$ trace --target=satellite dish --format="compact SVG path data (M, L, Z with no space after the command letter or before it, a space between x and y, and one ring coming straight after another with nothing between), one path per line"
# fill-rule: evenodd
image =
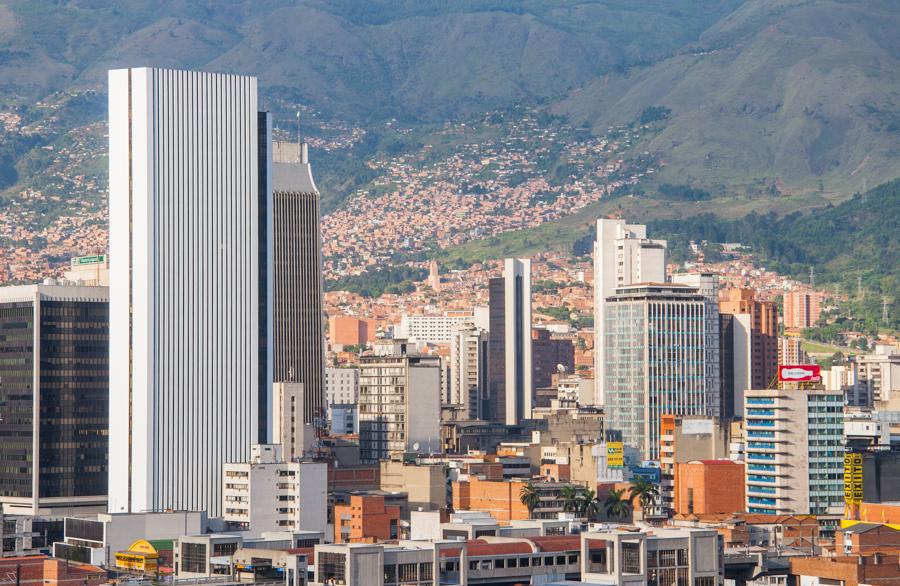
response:
M415 442L412 447L414 451L419 451L420 447L420 446L419 442Z
M561 364L557 364L557 369L559 373L565 373L566 371L567 370L565 365Z

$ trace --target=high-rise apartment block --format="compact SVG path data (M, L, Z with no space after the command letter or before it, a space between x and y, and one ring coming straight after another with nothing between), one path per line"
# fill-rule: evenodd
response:
M818 514L841 513L844 499L843 468L844 444L843 393L818 389L806 389L784 383L781 388L748 390L745 394L746 472L747 512L774 514Z
M319 194L313 179L306 144L278 142L273 144L272 181L272 306L273 310L272 331L273 379L277 382L299 382L303 384L304 411L302 424L314 424L318 418L324 421L325 409L324 339L321 240L319 222ZM259 230L265 232L262 223Z
M435 453L441 450L440 424L441 418L441 366L439 357L404 354L385 356L362 356L360 360L359 427L361 460L365 463L376 463L381 460L411 452L422 453Z
M706 370L706 299L693 288L675 284L645 284L620 287L606 301L603 339L606 406L604 428L622 431L624 445L640 450L646 460L659 458L661 418L663 414L682 415L704 415L708 414Z
M860 355L854 357L856 372L856 378L854 388L855 395L865 398L865 404L871 406L880 411L900 411L900 350L896 346L878 345L874 354Z
M782 336L778 340L778 364L785 365L795 365L810 364L810 358L803 349L801 339L796 337Z
M109 308L107 287L47 285L0 287L0 502L3 514L47 515L80 511L102 511L106 509L108 480L109 370Z
M748 388L767 388L777 375L778 357L778 320L777 307L774 302L755 300L755 291L748 289L727 289L720 292L719 300L721 347L721 370L723 385L721 417L730 419L743 413L743 395Z
M807 290L786 292L783 299L784 309L784 325L786 329L801 329L813 327L820 317L822 305L824 301L824 293Z
M249 536L258 536L267 532L295 532L301 530L325 532L327 525L327 464L323 462L301 461L283 461L280 445L252 445L250 459L245 462L225 463L223 475L223 518L231 527L245 532Z
M474 326L462 326L454 328L451 340L450 359L450 373L449 396L442 402L456 407L462 420L470 420L481 419L486 408L488 349L488 333Z
M530 418L533 401L531 319L531 261L527 259L517 259L507 258L504 263L503 278L493 278L489 280L490 334L488 375L489 379L489 408L491 420L513 425Z
M252 77L150 68L117 69L109 72L109 203L111 264L110 269L110 389L110 462L109 511L135 512L168 509L207 510L212 517L220 515L223 462L247 460L251 444L268 442L271 412L272 356L268 345L272 324L271 300L272 290L271 243L266 228L271 223L270 118L258 111L256 79Z
M595 383L597 387L596 405L605 404L606 382L605 340L601 333L605 331L607 307L607 298L615 294L618 287L642 283L664 283L666 279L666 241L647 239L646 225L628 224L622 219L599 219L597 223L593 255L594 265L594 330L601 334L596 336L595 349Z

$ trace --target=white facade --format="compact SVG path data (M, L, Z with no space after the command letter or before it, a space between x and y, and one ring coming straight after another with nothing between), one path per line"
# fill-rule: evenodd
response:
M272 437L282 448L285 461L292 461L311 454L316 440L316 423L306 423L305 410L308 403L305 399L305 385L300 383L276 382L273 387Z
M451 340L453 329L459 326L472 325L474 321L474 315L411 315L403 314L395 337L406 339L410 342L421 344L449 344Z
M325 369L325 383L326 401L329 406L336 404L356 404L358 400L359 386L359 369L355 368L336 368L330 367Z
M454 329L451 341L450 362L450 378L449 391L443 399L444 403L460 407L463 419L470 420L482 418L481 407L482 400L487 389L487 332L471 326L460 326Z
M260 298L260 265L271 252L260 232L260 213L266 213L268 167L267 128L259 125L256 78L250 77L148 68L109 71L109 153L110 283L110 439L109 510L134 512L167 509L206 510L215 517L222 502L221 483L223 462L247 460L251 445L267 438L271 405L271 359L262 352L260 338L271 334L271 304ZM261 314L270 331L260 332Z
M887 346L877 346L875 354L863 355L855 357L856 368L855 395L862 397L867 397L868 405L874 406L876 410L900 411L900 352L895 347Z
M532 320L531 268L531 259L521 259L507 258L504 265L505 349L505 424L516 425L522 420L532 418L533 399Z
M597 221L596 238L594 249L594 331L601 333L595 341L595 378L596 390L595 405L605 405L605 372L603 335L606 312L606 299L615 293L616 287L631 285L641 283L662 283L666 281L666 241L647 239L646 226L637 224L631 225L620 219L601 219Z
M252 536L258 536L265 532L306 530L324 532L327 524L327 464L320 462L283 462L280 444L253 445L250 461L239 463L225 463L223 473L223 504L224 520Z

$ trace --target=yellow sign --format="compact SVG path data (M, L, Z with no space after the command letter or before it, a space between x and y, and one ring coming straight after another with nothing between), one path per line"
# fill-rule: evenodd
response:
M607 442L607 468L624 468L624 451L622 442Z
M844 457L844 499L847 504L858 504L862 502L863 494L863 481L862 458L861 454L846 454Z
M128 551L115 553L116 567L120 569L150 573L156 572L158 563L158 553L151 543L145 540L138 540L133 543Z

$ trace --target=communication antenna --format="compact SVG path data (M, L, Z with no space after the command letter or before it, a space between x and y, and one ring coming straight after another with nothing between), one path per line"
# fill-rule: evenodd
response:
M862 199L863 203L867 203L867 178L864 178L863 181L862 195Z
M300 124L301 114L300 110L297 110L296 114L297 128L297 142L299 148L301 144L301 128Z
M810 266L809 275L809 277L810 287L813 288L815 283L814 268L814 266Z
M858 274L857 279L857 296L862 299L864 293L862 285L862 279L861 275Z
M887 297L883 297L882 318L883 323L886 324L888 323L888 310L889 300Z

